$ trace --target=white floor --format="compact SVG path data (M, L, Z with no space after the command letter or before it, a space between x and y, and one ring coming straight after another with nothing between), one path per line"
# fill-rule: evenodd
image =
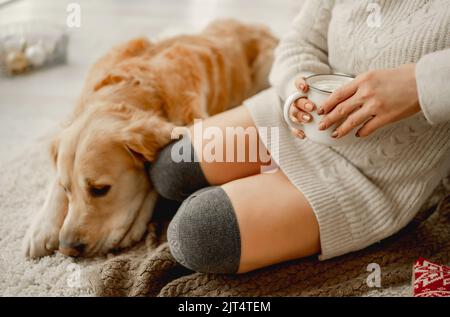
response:
M74 2L79 3L81 8L81 27L69 29L70 36L69 61L67 65L52 68L13 78L0 77L0 160L10 159L22 152L31 143L61 122L69 114L80 91L87 68L102 54L113 45L136 36L145 35L153 39L182 32L192 32L201 28L209 21L218 17L232 17L247 21L264 23L270 26L274 33L281 35L289 27L289 23L298 11L303 0L133 0L129 1L113 0L80 0L76 1L66 0L20 0L0 8L0 24L31 19L44 20L65 25L67 17L67 5Z

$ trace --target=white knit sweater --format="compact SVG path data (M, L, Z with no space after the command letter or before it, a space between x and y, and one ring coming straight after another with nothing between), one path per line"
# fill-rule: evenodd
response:
M293 23L290 31L282 40L276 52L276 59L270 78L273 87L246 102L257 127L281 127L279 138L279 165L291 181L308 199L318 219L322 251L321 259L327 259L364 248L397 232L411 221L425 201L450 170L450 2L446 0L380 0L376 1L348 0L308 0ZM412 62L417 64L417 81L422 112L414 116L381 129L367 139L362 139L351 145L332 148L293 138L280 112L282 100L296 90L292 82L300 73L343 73L357 75L372 69L389 68ZM371 2L379 5L381 16L379 28L369 23L372 12L367 8ZM265 142L269 150L273 149L275 140L270 138Z

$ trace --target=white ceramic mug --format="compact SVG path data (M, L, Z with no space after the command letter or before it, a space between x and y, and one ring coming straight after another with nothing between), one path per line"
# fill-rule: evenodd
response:
M334 74L332 75L314 75L310 76L305 79L309 87L309 90L306 94L302 92L297 92L287 98L284 107L284 117L289 126L292 128L303 130L307 138L313 142L328 146L336 146L347 145L357 140L355 135L358 129L356 129L344 137L339 139L332 138L332 134L337 127L337 126L343 122L339 122L323 132L319 130L319 124L322 118L316 112L332 93L332 92L353 80L354 78L350 76ZM299 99L306 97L316 105L316 110L310 113L313 119L308 123L297 123L292 121L289 114L291 105Z

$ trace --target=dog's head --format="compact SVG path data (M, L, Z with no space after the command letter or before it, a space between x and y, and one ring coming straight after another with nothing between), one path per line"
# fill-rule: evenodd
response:
M67 197L67 213L59 235L59 250L64 254L74 256L82 255L87 256L106 252L112 249L125 247L140 239L145 230L146 223L151 215L154 196L145 168L145 164L154 160L159 149L169 142L172 125L157 114L122 105L112 105L104 104L93 106L69 125L54 142L51 150L56 169L56 176Z

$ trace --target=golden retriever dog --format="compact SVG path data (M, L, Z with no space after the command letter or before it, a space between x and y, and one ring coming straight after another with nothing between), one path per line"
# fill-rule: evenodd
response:
M211 23L201 34L191 36L185 35L153 43L145 39L136 39L113 49L93 66L89 72L81 95L70 122L51 144L51 154L55 169L55 174L43 207L35 216L24 239L24 251L26 256L34 258L48 255L57 250L68 256L92 256L127 247L141 239L150 220L157 195L151 186L144 164L154 161L159 150L171 141L171 133L174 127L187 125L197 118L205 118L241 104L244 100L268 86L267 78L272 62L277 39L263 26L248 25L232 20L222 20Z

